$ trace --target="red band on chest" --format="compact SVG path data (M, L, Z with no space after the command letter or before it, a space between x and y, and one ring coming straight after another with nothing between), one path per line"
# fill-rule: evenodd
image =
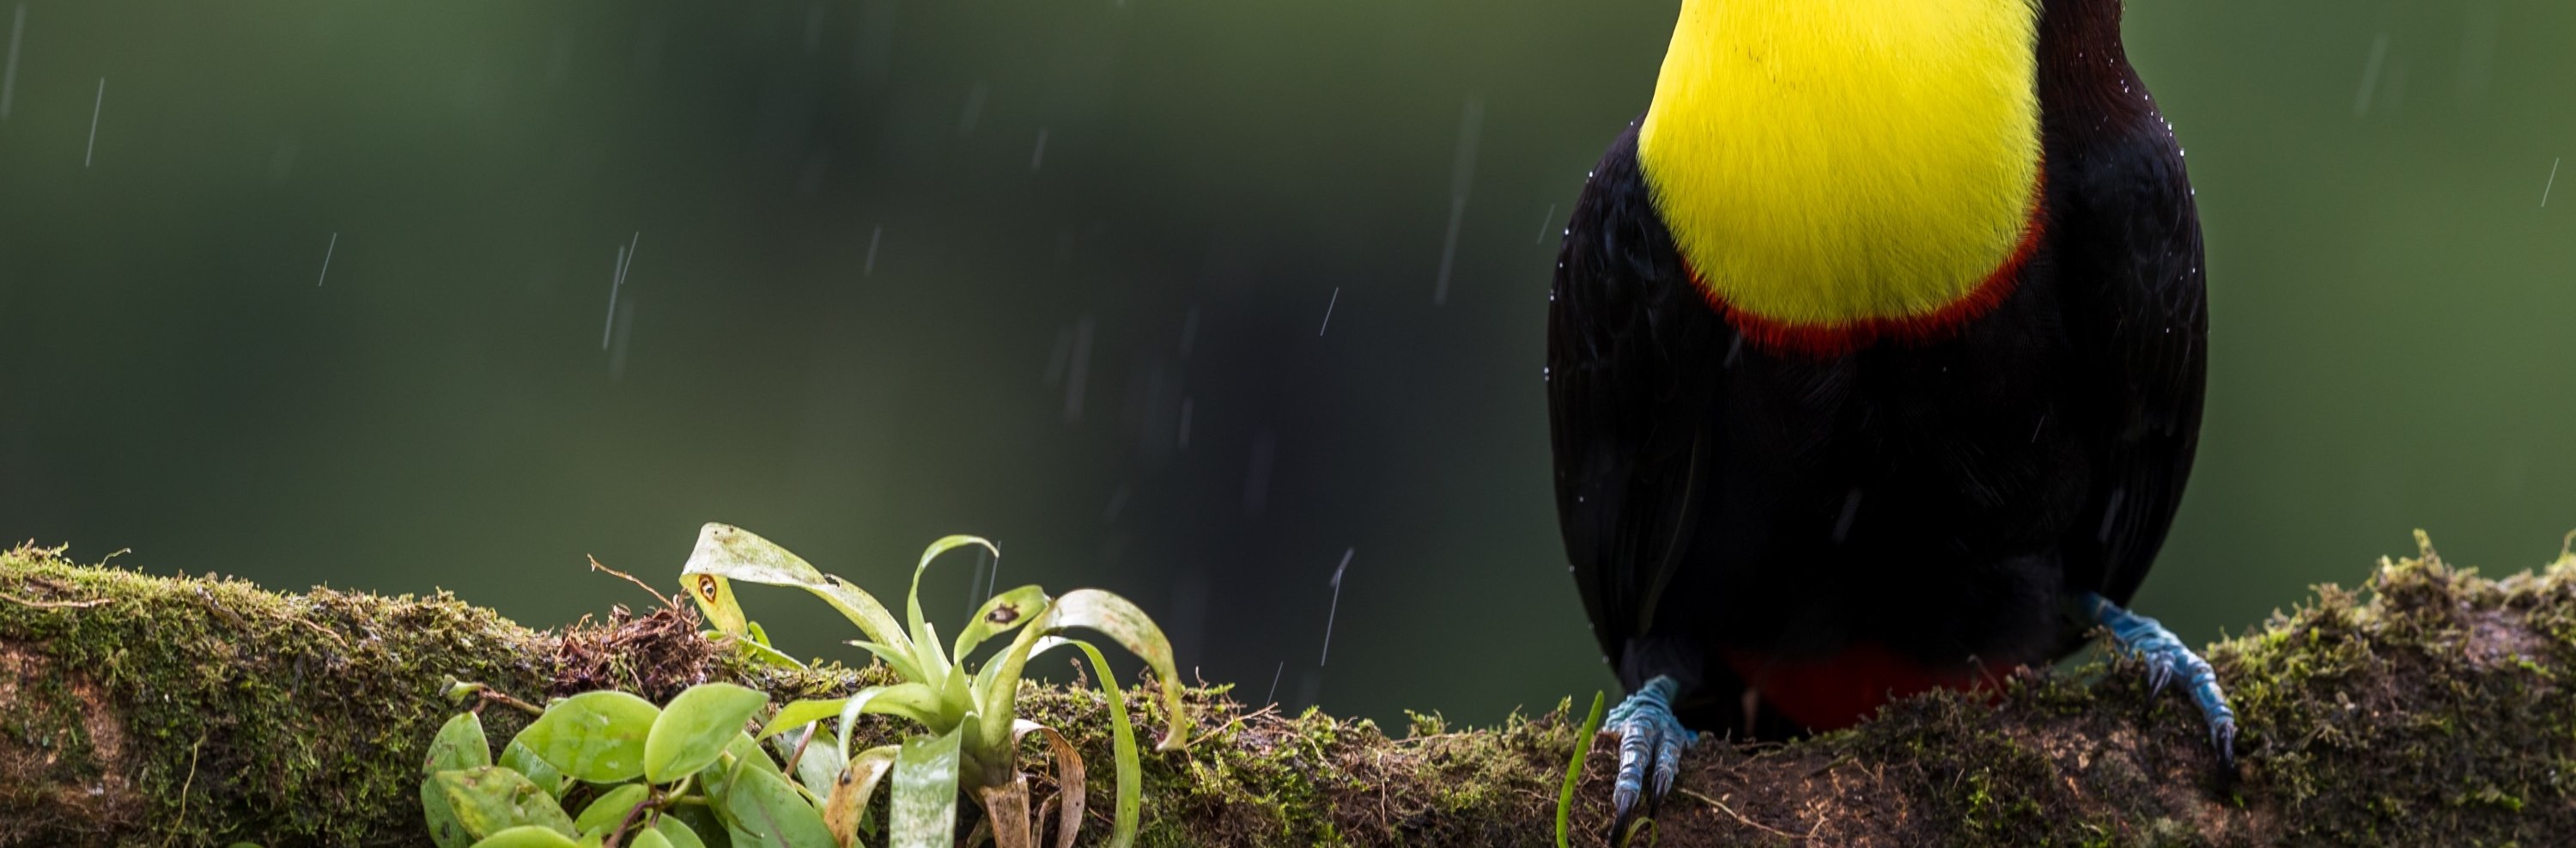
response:
M1728 664L1759 693L1763 702L1794 722L1817 731L1847 728L1873 715L1880 706L1892 700L1940 688L1977 691L1999 681L2014 668L2010 664L1949 670L1932 669L1877 644L1863 643L1829 656L1786 661L1747 651L1728 651Z
M1803 324L1771 319L1737 309L1697 279L1697 270L1690 270L1694 283L1703 293L1708 303L1757 348L1769 352L1801 354L1821 358L1846 355L1887 339L1903 343L1923 343L1946 338L1966 324L1991 312L2013 293L2029 260L2036 254L2046 235L2046 181L2043 161L2029 222L2013 251L1999 267L1959 299L1931 313L1895 318L1871 318L1839 323Z

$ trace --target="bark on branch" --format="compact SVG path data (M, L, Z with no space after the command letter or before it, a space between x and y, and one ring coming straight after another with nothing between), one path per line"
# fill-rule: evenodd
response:
M1655 831L1658 845L2554 844L2576 837L2576 706L2562 681L2576 669L2576 559L2498 581L2446 567L2427 545L2419 557L2384 564L2360 592L2324 587L2305 605L2209 652L2242 717L2240 773L2220 776L2195 713L2173 693L2151 700L2129 661L2022 676L1994 699L1939 694L1902 702L1856 730L1782 746L1703 745L1693 752ZM699 679L735 679L789 699L849 691L871 672L835 668L784 676L740 664L677 610L551 631L529 630L449 596L392 598L327 590L292 596L221 578L163 578L70 563L53 550L0 552L0 845L424 845L416 770L438 723L457 709L440 695L448 679L482 681L529 698L612 685L660 699ZM1196 691L1189 707L1200 740L1188 753L1147 754L1144 845L1552 845L1556 789L1575 740L1565 709L1484 729L1449 729L1427 719L1394 738L1371 723L1245 710L1219 690ZM1023 701L1038 719L1066 729L1093 764L1110 762L1100 696L1074 688L1033 687ZM1596 745L1573 814L1575 845L1601 845L1613 753ZM515 710L487 710L496 739L517 731ZM1169 718L1146 708L1133 717L1153 736ZM1109 797L1110 768L1094 766L1092 797Z

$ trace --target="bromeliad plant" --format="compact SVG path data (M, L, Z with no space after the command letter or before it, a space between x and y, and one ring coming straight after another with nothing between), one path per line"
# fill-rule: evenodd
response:
M1025 663L1052 648L1071 646L1088 656L1105 696L1115 758L1117 795L1110 847L1125 848L1134 840L1142 801L1138 749L1117 680L1097 646L1060 635L1077 628L1098 632L1146 661L1155 673L1168 730L1157 748L1174 751L1185 746L1187 727L1170 645L1157 626L1135 604L1107 591L1081 588L1053 598L1037 585L1020 586L988 599L945 648L923 614L918 595L921 576L943 552L973 545L1000 556L991 542L973 536L949 536L929 545L917 564L901 624L871 596L755 534L729 525L706 524L682 575L685 587L715 628L771 663L798 665L769 646L764 631L747 619L732 594L730 580L806 589L856 624L867 639L852 642L880 660L903 682L863 689L847 698L793 702L781 708L758 735L798 749L795 771L822 803L823 820L846 847L877 783L891 774L889 831L897 848L946 848L954 843L957 795L966 791L983 810L996 848L1035 848L1027 775L1018 768L1019 743L1031 732L1044 736L1055 758L1059 848L1070 847L1084 811L1084 765L1074 747L1056 729L1018 718L1017 697ZM854 722L868 714L899 717L920 728L900 743L850 752ZM966 660L978 645L1019 630L1003 649L970 673ZM837 733L829 744L815 745L816 723L837 717Z
M931 545L916 567L906 629L869 595L752 533L710 523L684 570L684 583L715 628L766 661L795 667L742 612L731 592L730 579L807 588L847 616L870 637L855 643L882 660L904 682L867 688L847 698L793 702L771 714L756 736L746 730L770 705L765 693L725 682L694 685L661 707L625 692L595 690L536 707L471 683L455 684L452 696L510 705L538 716L494 757L477 711L458 714L440 728L423 767L422 802L433 840L440 848L689 848L729 843L737 848L857 848L875 786L892 777L887 833L892 848L950 848L955 842L956 798L966 790L984 810L995 848L1035 848L1028 779L1018 768L1017 745L1030 732L1046 737L1055 759L1058 848L1069 848L1084 814L1084 762L1057 730L1016 717L1017 691L1026 661L1055 647L1074 646L1089 656L1106 698L1119 789L1110 846L1125 848L1134 841L1141 802L1139 756L1120 687L1098 648L1060 634L1077 627L1100 632L1145 659L1159 677L1164 713L1172 721L1160 747L1180 749L1187 729L1168 642L1142 610L1113 594L1085 588L1052 598L1035 585L1014 589L988 600L945 651L917 602L920 575L944 551L971 545L999 553L984 539L954 535ZM922 729L899 744L849 752L854 721L867 714L901 717ZM1017 629L1009 645L970 674L964 662L976 646ZM818 723L836 717L838 733L820 744ZM774 761L759 742L768 741L787 765Z

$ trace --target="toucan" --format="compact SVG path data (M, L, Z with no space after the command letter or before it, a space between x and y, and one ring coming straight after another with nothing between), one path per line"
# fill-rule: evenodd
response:
M2158 623L2126 610L2173 522L2199 441L2208 345L2202 238L2182 147L2123 51L2120 0L1684 0L1648 106L1598 159L1565 230L1551 287L1546 370L1557 506L1566 553L1593 630L1627 694L1606 726L1620 737L1615 829L1669 790L1683 750L1705 732L1775 738L1853 725L1892 699L1939 687L1978 688L2017 668L2061 659L2101 626L2141 658L2156 689L2179 679L2202 711L2220 764L2231 763L2235 721L2210 666Z

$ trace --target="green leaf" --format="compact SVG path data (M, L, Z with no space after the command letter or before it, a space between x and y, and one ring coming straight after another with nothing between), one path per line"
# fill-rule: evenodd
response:
M900 624L872 597L834 576L823 574L797 556L749 531L719 523L705 524L696 547L683 569L683 575L708 575L762 584L803 588L826 601L863 630L871 640L909 650L909 643ZM719 589L730 592L719 580Z
M783 706L778 712L756 735L757 739L763 740L794 729L838 715L847 699L816 699L795 701Z
M1104 656L1097 648L1084 641L1068 640L1070 644L1082 650L1091 660L1106 698L1109 723L1113 732L1113 750L1117 791L1112 835L1107 848L1128 848L1136 837L1141 809L1141 768L1137 744L1123 704L1123 695Z
M658 830L647 829L636 832L631 839L624 843L625 848L675 848L673 842Z
M893 784L890 813L891 848L948 848L953 845L958 781L960 743L963 733L962 727L937 737L917 736L902 743L892 770Z
M736 738L725 750L730 759L700 773L708 797L720 797L735 774L751 771L761 771L784 777L781 767L762 751L758 743L747 733L738 733Z
M846 643L866 650L887 664L900 679L907 681L928 682L909 651L864 640L851 640Z
M1570 814L1581 774L1603 719L1604 705L1604 693L1597 691L1589 713L1576 737L1574 751L1561 786L1555 822L1555 836L1557 848L1568 848Z
M534 754L528 746L515 739L503 748L498 764L518 772L559 800L572 783L572 778Z
M927 678L944 678L948 672L949 659L942 654L935 633L924 617L918 598L920 582L928 567L943 553L960 547L981 546L999 560L999 549L983 538L967 535L950 535L937 540L925 548L918 562L907 598L907 618L915 645L913 649L920 669L926 677L923 682L935 682Z
M675 848L731 848L727 838L727 830L709 806L699 805L681 805L661 813L654 828L672 841Z
M1076 627L1103 632L1145 660L1156 673L1170 728L1159 747L1168 751L1184 746L1189 723L1182 711L1181 682L1174 669L1169 642L1142 610L1115 594L1095 589L1079 589L1057 599L1039 623L1022 632L1002 655L989 662L977 675L972 698L981 717L980 735L974 748L978 755L1002 750L1010 744L1011 721L1016 717L1016 696L1022 671L1029 658L1066 642L1052 635ZM988 770L987 778L999 778Z
M574 839L549 828L537 826L519 826L502 830L473 844L472 848L579 848L579 844Z
M724 635L740 638L747 636L749 623L733 593L728 579L718 574L705 574L689 572L684 569L682 580L683 588L695 602L708 622Z
M425 820L433 841L439 848L466 848L473 840L449 804L435 777L438 772L473 768L491 765L489 744L477 715L469 712L456 715L446 722L433 739L422 770L421 797Z
M1036 620L1048 609L1052 601L1038 585L1026 585L992 597L979 609L966 628L958 634L952 653L959 663L963 663L969 653L986 640Z
M794 757L794 776L814 798L822 799L831 793L836 778L847 764L846 756L839 745L824 740L821 726L817 725L800 732L793 732L774 739L771 743L784 749L787 756ZM801 756L795 752L802 747Z
M740 650L769 665L782 668L795 669L806 669L805 664L767 645L754 642L737 640L736 644Z
M938 694L922 683L904 683L891 686L865 688L844 701L838 726L840 743L846 751L856 718L863 714L897 715L920 723L935 733L944 732L955 725L942 726L944 709Z
M761 750L758 744L748 733L738 731L734 739L725 750L739 761L746 763L751 767L775 776L784 776L782 767Z
M666 784L696 772L714 762L745 724L769 701L764 693L734 684L718 682L694 685L673 699L653 721L644 744L643 769L648 782Z
M1159 627L1139 608L1122 597L1104 590L1082 589L1066 593L1049 612L1049 631L1056 632L1078 627L1098 631L1143 660L1154 670L1161 689L1169 729L1157 746L1159 750L1176 750L1185 746L1188 727L1182 704L1182 680L1176 672L1171 646Z
M626 820L627 814L649 795L649 787L635 783L626 783L618 786L599 796L574 820L574 830L586 833L596 829L614 827Z
M551 828L567 838L576 835L572 819L562 811L553 798L515 771L492 765L462 770L441 771L433 778L468 833L480 838L487 838L525 824Z
M594 783L611 783L629 780L644 774L644 743L661 711L638 696L614 691L593 691L557 701L516 738L534 754L573 778Z
M834 848L835 844L818 811L797 789L775 774L747 769L735 775L718 801L720 815L727 819L736 848Z

